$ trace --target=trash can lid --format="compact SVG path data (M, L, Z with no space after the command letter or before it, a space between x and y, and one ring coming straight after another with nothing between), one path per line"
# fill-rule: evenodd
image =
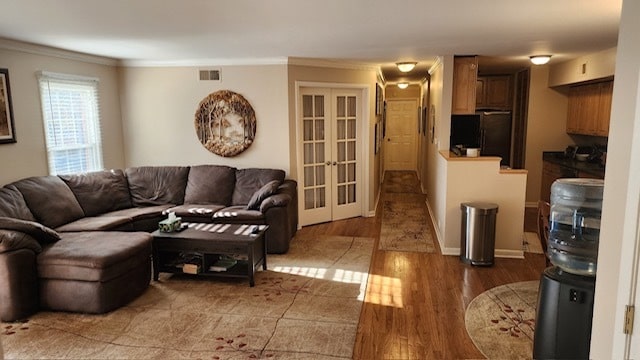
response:
M460 205L461 209L466 211L470 210L479 212L484 213L497 213L498 209L498 205L494 203L484 202L467 202Z

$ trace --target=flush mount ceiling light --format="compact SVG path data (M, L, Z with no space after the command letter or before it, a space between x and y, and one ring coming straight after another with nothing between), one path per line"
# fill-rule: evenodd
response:
M396 63L397 68L402 72L408 72L410 71L416 66L417 62L400 62Z
M405 89L407 88L409 84L406 82L400 82L402 83L398 83L397 86L401 89Z
M538 65L542 65L547 63L550 61L551 55L536 55L534 56L530 56L530 59L533 64Z

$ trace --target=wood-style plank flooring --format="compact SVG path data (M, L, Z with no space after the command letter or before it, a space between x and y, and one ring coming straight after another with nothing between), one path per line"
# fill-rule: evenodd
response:
M464 323L464 312L467 306L476 296L489 289L506 283L539 279L545 265L544 255L525 253L525 260L497 258L493 267L475 267L461 263L458 257L441 255L436 241L437 253L394 252L377 250L380 231L381 218L379 210L375 218L356 218L303 227L300 233L369 237L375 238L376 244L371 263L367 293L361 314L354 351L353 359L482 359L482 355L476 348L467 334ZM527 216L527 223L531 222L531 216ZM530 224L524 228L536 228Z

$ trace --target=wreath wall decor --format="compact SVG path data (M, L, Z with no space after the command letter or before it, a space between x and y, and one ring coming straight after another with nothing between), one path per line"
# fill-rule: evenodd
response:
M248 101L241 95L228 90L220 90L210 94L201 101L195 114L195 129L199 140L206 149L218 155L226 157L232 157L241 153L251 146L255 137L256 129L256 119L254 110Z

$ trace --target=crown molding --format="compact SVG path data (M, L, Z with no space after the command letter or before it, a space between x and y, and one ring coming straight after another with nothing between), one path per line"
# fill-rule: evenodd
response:
M288 64L291 65L307 66L318 67L335 68L342 69L359 70L372 71L378 71L379 67L375 65L364 63L350 62L342 60L321 59L313 58L308 58L288 57Z
M4 38L0 38L0 49L3 49L22 52L37 55L48 56L70 60L92 63L101 65L114 66L118 66L118 60L111 58L87 54L41 45L30 43Z
M433 72L435 72L435 70L443 64L443 57L441 56L437 56L436 59L435 63L430 67L428 71L429 75L433 75Z
M239 66L262 65L287 65L287 59L283 57L277 57L275 58L249 58L227 59L197 59L175 60L120 60L118 65L125 67L199 67L222 66Z

